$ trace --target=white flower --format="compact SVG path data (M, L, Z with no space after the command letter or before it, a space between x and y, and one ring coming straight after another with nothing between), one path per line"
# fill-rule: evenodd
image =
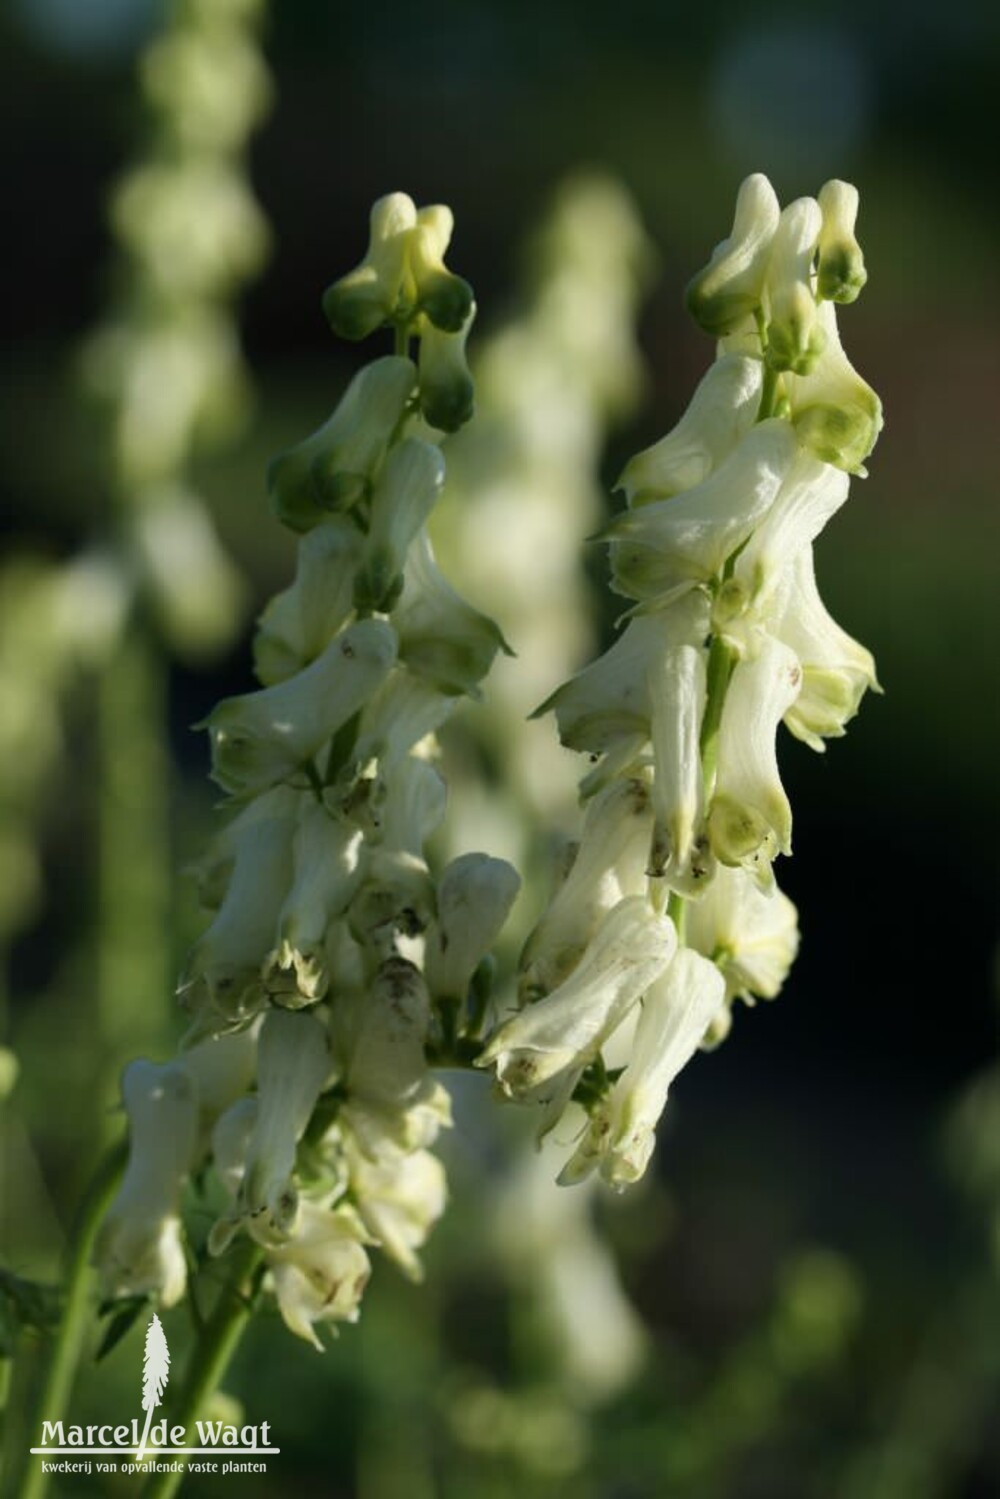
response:
M716 471L700 485L677 496L622 513L603 534L611 540L612 571L616 590L630 597L665 606L699 582L709 582L722 568L727 559L749 536L773 502L799 451L789 423L771 418L753 427Z
M436 501L444 481L445 465L439 449L420 439L408 437L391 448L377 479L372 496L368 532L364 543L361 567L355 577L354 596L358 608L389 610L398 599L403 585L403 568L410 545L426 521Z
M370 492L372 482L416 383L417 371L410 359L390 355L371 362L354 376L332 415L317 431L273 460L267 473L271 505L279 519L296 532L305 532L328 519L332 511L350 509Z
M377 758L382 777L389 781L395 775L403 758L428 735L433 733L453 712L457 699L447 695L403 666L398 666L388 674L377 690L370 695L362 711L353 759L362 765Z
M823 217L818 246L817 290L819 297L843 304L852 302L857 298L867 279L862 252L854 233L859 204L858 190L850 184L835 179L827 182L819 192L818 201Z
M417 210L411 198L403 193L392 193L376 201L371 210L369 244L365 257L359 265L328 288L323 297L324 311L334 331L341 336L352 341L361 340L399 312L401 303L413 299L413 289L405 284L408 278L407 254L411 231L417 223Z
M746 866L766 884L771 880L770 861L779 853L791 853L791 809L779 776L774 738L779 723L800 692L802 672L794 652L779 642L766 637L756 657L736 663L723 707L718 746L718 770L708 821L712 849L722 864Z
M321 655L300 673L274 686L220 702L204 722L211 736L213 777L222 788L234 796L251 796L288 778L302 767L371 696L387 675L396 657L396 634L384 620L368 619L358 622L331 641Z
M293 1236L284 1244L269 1247L266 1256L272 1284L283 1320L292 1332L322 1350L323 1346L315 1331L315 1324L357 1320L361 1297L370 1275L370 1264L364 1245L368 1235L353 1209L345 1206L332 1209L303 1201Z
M807 197L798 199L783 210L773 239L765 286L768 314L766 361L773 370L806 374L813 368L825 344L826 334L819 317L811 283L812 265L823 216L816 200Z
M330 982L325 960L324 939L329 922L346 910L361 880L360 851L363 839L361 831L331 814L324 805L311 798L301 806L293 843L294 880L278 917L277 945L265 961L264 981L280 1003L293 1007L314 1002L324 996Z
M163 1306L172 1306L183 1296L186 1284L186 1264L177 1207L181 1187L193 1160L198 1131L198 1093L192 1077L177 1063L157 1064L140 1059L129 1064L122 1076L122 1096L129 1123L129 1156L123 1180L100 1229L94 1256L107 1296L157 1294Z
M655 818L648 872L654 878L665 878L669 889L695 895L712 872L703 830L704 792L700 747L700 734L706 699L706 651L703 644L708 628L707 602L700 593L686 596L671 612L677 620L674 629L663 631L660 649L649 659L648 670L654 773L652 796Z
M866 689L879 690L872 654L838 625L824 607L816 585L812 547L804 547L788 568L781 607L776 609L770 630L797 654L802 668L801 691L783 719L790 731L817 751L825 749L823 738L843 736L846 724L857 712Z
M448 248L454 226L453 214L449 206L437 204L418 209L416 223L410 234L408 244L408 269L415 283L416 305L432 327L447 333L456 334L466 325L474 308L471 289L466 281L446 269L443 257Z
M780 217L779 203L770 182L761 174L753 174L742 183L737 198L733 227L729 237L717 245L707 266L692 279L686 291L687 307L701 327L715 336L725 335L759 306L772 242Z
M210 1036L180 1052L175 1064L183 1069L192 1080L197 1093L202 1132L248 1091L256 1073L257 1024L237 1033Z
M361 559L362 535L355 524L344 517L332 516L305 534L298 545L296 574L293 585L273 597L261 614L253 643L255 671L264 686L271 686L296 674L321 654L342 626L353 609L353 574Z
M791 419L799 440L819 458L849 472L864 475L864 461L873 449L883 423L881 402L875 393L853 368L844 352L840 341L834 302L820 303L819 318L827 336L823 353L810 373L800 376L790 374L784 378L791 408Z
M762 375L761 360L730 353L715 361L701 380L688 407L678 424L657 443L635 455L624 469L616 487L624 491L630 508L667 498L700 485L720 465L755 422L760 402Z
M553 710L556 715L560 739L567 748L598 754L609 752L624 743L638 752L649 737L650 708L646 667L663 633L662 618L639 617L632 619L608 651L564 683L532 713L533 719Z
M721 867L702 899L688 908L686 915L686 941L717 964L726 981L727 999L739 996L749 1003L756 997L770 1000L778 994L796 957L799 939L796 907L776 885L770 892L762 891L754 879L742 869Z
M670 1085L698 1048L707 1029L724 1004L725 982L716 965L687 947L680 947L663 976L652 986L643 1001L631 1060L605 1100L595 1106L584 1137L558 1179L565 1184L581 1179L597 1166L610 1184L621 1189L642 1177L655 1145L655 1129L666 1102Z
M588 804L580 843L570 868L526 944L520 960L522 998L535 998L556 988L575 967L607 913L626 895L635 895L643 889L653 823L649 787L644 779L633 777L613 781Z
M441 1162L427 1150L420 1149L408 1154L384 1155L373 1161L359 1151L348 1149L351 1188L359 1216L375 1242L414 1282L423 1279L422 1267L415 1251L425 1243L431 1228L443 1214L447 1199L446 1175Z
M657 916L642 896L624 898L609 912L568 978L547 997L526 1007L496 1031L475 1063L482 1068L496 1064L498 1082L510 1097L539 1092L543 1084L555 1092L565 1077L594 1059L606 1039L670 962L676 948L676 932L670 918Z
M325 1027L309 1013L272 1010L266 1015L259 1037L257 1113L247 1152L245 1171L237 1201L237 1212L254 1238L265 1244L280 1242L293 1230L299 1203L292 1181L297 1147L332 1067Z
M430 682L441 694L478 696L478 684L486 675L499 648L512 655L497 625L461 598L438 568L429 537L421 530L409 550L403 570L404 588L390 619L399 639L399 658L410 671Z
M388 959L380 967L368 992L338 998L332 1017L333 1048L339 1060L341 1075L349 1100L402 1109L416 1097L428 1073L424 1050L430 1019L430 1004L425 980L416 965L397 955Z
M293 874L292 846L299 795L282 786L258 799L216 840L214 858L206 871L210 894L218 889L230 868L223 898L215 918L190 952L179 992L185 1003L196 1007L207 1003L216 1013L216 1020L238 1025L260 1008L265 998L259 969L273 943L277 918L288 891Z
M453 860L442 872L437 889L437 917L427 934L424 968L429 988L434 997L464 1000L477 965L490 950L505 922L520 887L520 877L508 862L479 853L467 853Z
M808 549L831 517L846 502L850 477L834 466L820 461L807 451L801 451L773 503L737 557L730 576L721 587L712 613L715 627L741 651L752 645L752 631L762 623L766 626L768 596L782 585L793 559Z

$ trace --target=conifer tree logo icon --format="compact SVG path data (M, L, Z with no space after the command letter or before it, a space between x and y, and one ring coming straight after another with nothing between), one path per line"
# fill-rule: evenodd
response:
M145 1424L137 1455L137 1461L142 1462L154 1410L159 1405L169 1377L169 1352L165 1336L158 1316L154 1313L147 1329L144 1352L142 1405L146 1413Z

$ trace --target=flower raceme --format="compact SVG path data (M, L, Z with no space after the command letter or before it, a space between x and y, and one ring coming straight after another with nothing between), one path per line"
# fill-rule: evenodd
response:
M521 956L520 1012L501 1022L478 1062L494 1066L504 1094L545 1103L543 1130L570 1101L588 1120L559 1179L571 1183L596 1170L617 1189L643 1175L672 1080L696 1050L717 1044L728 1033L735 999L773 998L782 986L799 945L796 910L774 881L773 861L791 852L792 812L777 766L779 724L817 751L843 732L867 688L877 687L872 656L833 621L817 593L812 548L824 526L846 499L852 472L861 474L882 422L878 397L852 369L840 341L835 305L854 302L866 278L856 234L857 190L836 181L782 209L768 180L758 173L739 190L733 229L688 287L687 308L718 344L716 357L675 429L627 463L618 484L627 506L607 527L613 589L632 601L622 633L606 652L552 694L538 712L554 711L563 745L591 756L579 790L587 808L579 851ZM627 921L628 977L604 958L608 932ZM601 1048L625 1036L637 1013L626 1066L609 1073Z
M108 1294L181 1298L190 1265L249 1238L288 1328L319 1346L317 1327L355 1319L376 1248L417 1280L420 1250L447 1203L446 1175L433 1147L452 1115L436 1064L493 1069L502 1096L538 1106L542 1134L564 1116L585 1121L558 1179L571 1184L595 1173L619 1190L644 1175L673 1080L694 1054L726 1037L735 1003L775 997L798 950L797 911L774 881L774 860L791 851L792 811L777 766L779 724L816 750L841 733L876 680L872 656L828 615L816 585L812 547L866 461L882 423L878 399L846 360L835 309L856 299L866 275L854 232L858 194L841 182L782 210L767 179L755 175L741 187L732 231L688 289L688 308L718 343L717 356L676 428L624 467L625 509L607 528L613 588L631 602L618 640L546 700L564 746L588 754L582 832L521 956L516 997L483 1040L496 945L520 886L513 867L484 853L461 853L438 874L427 846L446 813L435 735L463 697L474 698L505 640L496 625L457 593L438 565L427 526L447 475L439 438L470 418L474 394L463 350L476 308L469 285L445 266L452 213L393 193L373 206L368 252L323 298L332 328L352 340L389 328L395 348L356 375L328 421L270 465L271 508L298 539L295 579L262 612L253 649L259 689L221 702L207 718L214 778L236 807L196 867L202 903L214 914L190 954L179 990L192 1026L173 1063L133 1062L122 1080L131 1136L129 1164L97 1247ZM184 1243L184 1180L213 1165L223 1203L203 1243Z
M292 1332L320 1346L317 1328L355 1319L377 1246L414 1280L421 1275L419 1252L446 1203L445 1171L431 1148L451 1121L449 1095L429 1070L428 1055L453 1062L486 998L487 957L517 894L519 877L506 862L473 852L454 860L436 880L425 847L446 811L434 734L464 697L474 697L504 641L497 626L461 597L438 567L426 526L446 478L439 437L470 418L474 396L463 350L475 310L470 287L443 264L452 230L451 211L394 194L374 206L369 254L323 301L333 327L352 339L389 327L396 349L360 370L325 424L273 462L268 475L272 509L299 541L295 580L263 610L253 649L260 689L221 702L207 718L214 778L236 807L195 870L211 921L189 955L179 993L193 1020L179 1056L169 1064L133 1063L122 1081L132 1140L129 1167L105 1226L97 1256L109 1294L153 1294L168 1305L184 1294L189 1261L225 1254L237 1236L251 1239L284 1320ZM224 1202L203 1242L185 1243L183 1185L189 1173L213 1165Z

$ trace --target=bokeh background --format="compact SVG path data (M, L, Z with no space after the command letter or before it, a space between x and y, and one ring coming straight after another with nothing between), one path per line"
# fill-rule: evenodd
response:
M484 1082L463 1083L451 1153L452 1209L427 1252L427 1284L413 1289L380 1264L361 1317L321 1359L267 1317L253 1331L226 1387L252 1420L269 1419L283 1451L266 1477L190 1484L190 1492L407 1499L495 1499L510 1493L603 1499L986 1499L1000 1491L1000 1083L997 1067L997 628L998 212L991 112L1000 73L1000 18L987 6L842 5L821 16L799 7L506 0L273 4L262 33L274 104L252 141L249 174L272 237L261 273L230 289L249 375L238 409L188 465L244 586L238 626L208 649L165 650L150 628L146 656L62 660L23 580L95 555L115 528L105 422L87 389L87 351L128 283L108 227L107 194L148 133L135 66L164 13L152 0L15 0L0 19L7 261L0 444L4 552L4 982L4 1078L0 1259L15 1276L54 1284L76 1200L114 1119L114 1075L131 1049L166 1056L182 1029L169 982L199 921L178 869L195 856L212 817L205 742L187 728L223 694L248 689L252 615L289 577L293 548L266 510L265 462L324 418L353 366L322 321L320 291L362 254L369 203L390 189L453 205L458 224L450 262L477 287L480 338L529 311L547 263L537 235L568 180L596 171L619 185L655 251L632 255L642 381L591 407L592 458L605 498L624 459L674 423L712 351L683 313L680 289L728 227L735 187L749 170L767 171L784 201L840 175L859 185L869 288L840 321L850 358L885 400L887 425L869 469L819 544L818 577L837 619L874 649L884 690L822 758L787 739L781 763L796 815L796 854L781 875L802 913L803 951L780 999L741 1014L728 1042L678 1081L647 1188L576 1212L535 1203L538 1181L509 1179L526 1146L515 1121L488 1124ZM82 1374L73 1418L102 1420L137 1388L138 1330ZM599 548L581 549L579 580L594 644L614 623ZM103 608L100 570L70 602L84 637ZM544 1257L571 1242L584 1246L557 1286ZM170 797L143 831L145 773ZM107 797L137 796L131 844ZM115 758L123 722L148 726ZM173 1312L167 1336L183 1342L183 1312ZM133 997L116 1013L107 985ZM615 1253L621 1300L602 1245ZM500 619L516 646L518 618Z

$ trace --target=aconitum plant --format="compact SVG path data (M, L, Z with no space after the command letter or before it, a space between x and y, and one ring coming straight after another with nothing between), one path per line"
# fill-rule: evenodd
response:
M732 231L687 289L690 313L717 342L717 353L678 426L626 465L619 484L627 505L606 529L613 589L628 602L620 634L606 653L553 692L546 703L564 745L585 755L582 833L521 954L516 995L495 984L494 950L519 889L519 873L487 851L463 854L438 870L427 851L448 802L435 736L463 698L480 698L505 635L459 593L438 565L427 527L446 478L446 436L474 418L474 393L464 348L476 311L471 287L446 265L453 215L397 192L375 203L364 260L327 290L322 305L336 334L353 341L391 334L392 347L359 370L326 423L271 463L268 483L274 516L299 537L295 579L264 608L253 645L258 690L221 702L206 719L214 777L231 810L197 866L201 901L212 914L180 977L189 1028L174 1060L131 1062L121 1088L130 1131L127 1165L98 1235L95 1259L107 1298L146 1296L165 1307L181 1300L201 1259L228 1262L230 1278L196 1345L179 1418L194 1420L259 1297L273 1296L288 1329L321 1348L321 1329L357 1318L376 1253L418 1280L421 1248L446 1206L445 1172L434 1145L452 1117L441 1073L456 1067L491 1070L499 1097L535 1105L539 1130L569 1141L559 1179L565 1189L594 1173L619 1190L645 1173L670 1086L684 1064L728 1035L735 1003L775 997L797 952L797 911L776 885L774 862L791 851L792 814L775 758L779 723L816 750L841 733L876 680L872 656L829 617L814 582L813 545L871 452L881 424L881 405L842 352L835 307L854 301L865 281L852 186L834 181L782 210L766 177L742 184ZM184 1182L214 1177L214 1223L200 1241L183 1219Z

